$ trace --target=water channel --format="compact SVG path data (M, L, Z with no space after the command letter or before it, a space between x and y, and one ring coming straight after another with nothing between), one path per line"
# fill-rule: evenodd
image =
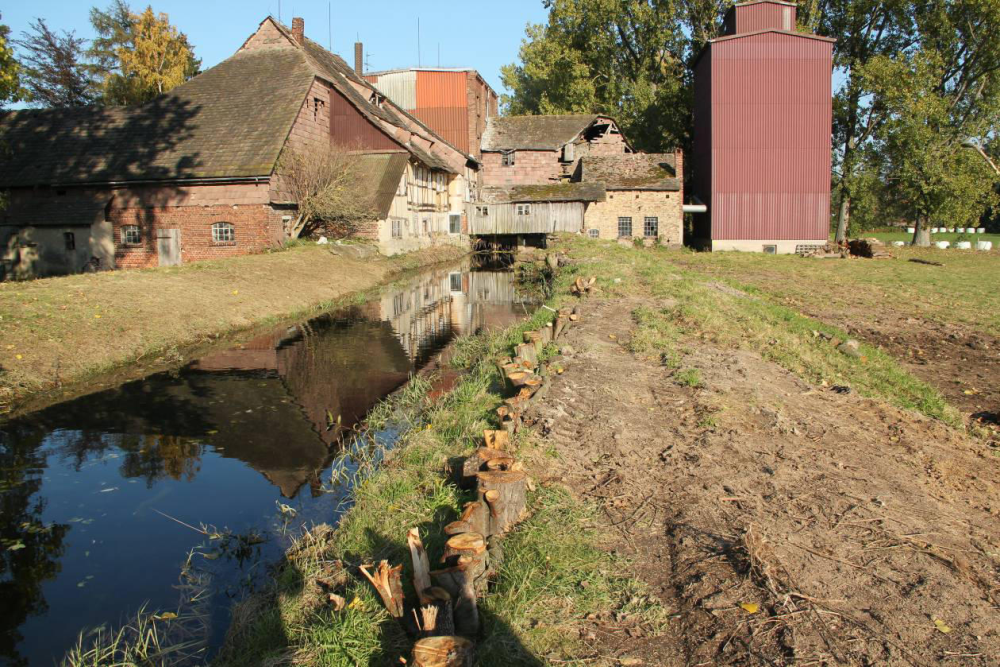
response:
M512 272L471 270L468 264L428 269L383 291L366 303L323 315L210 354L184 366L94 393L0 424L0 665L50 665L59 661L81 631L103 625L113 628L139 610L176 610L195 597L203 609L205 644L217 647L226 631L231 603L261 583L294 534L308 524L334 521L348 493L330 473L346 432L386 396L404 384L413 373L434 365L455 337L510 325L530 311L529 301L517 292ZM197 573L197 595L192 595L192 578L180 574L188 561ZM391 443L391 427L376 436Z

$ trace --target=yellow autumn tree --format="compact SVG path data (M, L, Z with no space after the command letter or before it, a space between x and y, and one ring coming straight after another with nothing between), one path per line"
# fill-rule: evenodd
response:
M132 15L133 23L126 42L115 48L114 52L118 62L114 71L109 72L105 80L105 99L108 103L123 105L143 103L183 83L197 72L198 61L194 57L186 36L170 24L168 16L163 13L155 14L150 6L143 13Z

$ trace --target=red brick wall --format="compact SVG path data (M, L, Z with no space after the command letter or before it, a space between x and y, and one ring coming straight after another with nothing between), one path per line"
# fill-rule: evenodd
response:
M468 71L467 76L467 105L469 117L469 153L478 158L482 157L481 144L482 135L485 130L487 120L498 115L498 100L496 95L488 88L475 71Z
M183 263L255 253L280 245L284 238L283 221L284 211L274 208L267 202L268 184L257 185L189 186L182 190L152 189L121 190L116 192L109 215L113 228L116 267L121 268L143 268L159 266L156 235L158 229L180 229L181 259ZM229 222L235 226L236 243L217 244L212 241L212 223ZM125 246L122 242L122 228L126 225L139 225L142 236L141 246Z
M481 174L482 186L500 186L542 184L558 181L562 175L572 173L559 162L559 153L555 151L517 151L515 155L515 165L510 167L501 166L501 154L496 152L483 153Z

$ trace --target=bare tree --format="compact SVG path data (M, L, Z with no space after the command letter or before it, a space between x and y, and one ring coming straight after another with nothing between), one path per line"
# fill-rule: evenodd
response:
M350 236L363 224L374 220L376 216L375 195L378 185L369 182L373 176L365 169L366 156L341 150L307 150L286 148L279 162L278 173L281 183L280 187L298 207L298 215L289 233L290 238L295 239L304 232L308 234L319 230Z

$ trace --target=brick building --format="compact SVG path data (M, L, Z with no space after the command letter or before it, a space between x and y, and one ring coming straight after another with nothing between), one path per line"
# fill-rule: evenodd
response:
M257 252L281 245L289 236L297 213L278 172L283 151L341 151L365 160L365 171L373 176L362 185L380 205L361 232L388 253L462 240L462 212L476 190L478 163L379 92L339 58L305 37L302 19L294 19L291 30L268 17L233 56L153 101L134 107L18 111L0 116L0 133L12 153L0 165L0 187L10 192L10 204L0 215L0 277L26 277L76 272L90 268L134 268L169 265Z
M648 154L636 152L611 117L591 114L500 117L489 120L482 142L481 197L469 213L470 233L491 235L575 232L602 239L642 238L677 247L683 243L683 152Z

